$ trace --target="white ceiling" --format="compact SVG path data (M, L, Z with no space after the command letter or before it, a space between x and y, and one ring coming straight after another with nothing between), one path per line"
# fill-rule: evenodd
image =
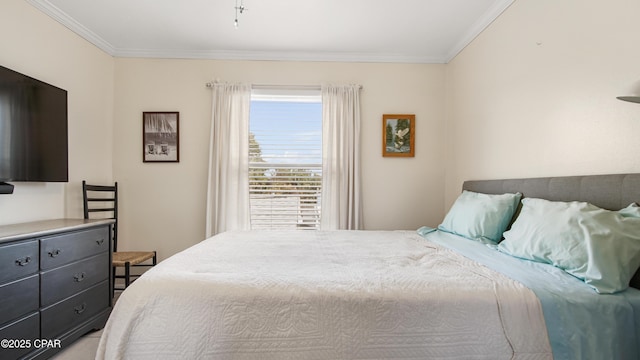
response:
M342 61L428 63L447 63L515 0L244 0L247 11L238 15L239 28L234 27L236 0L26 0L31 4L113 56L128 57L275 60Z

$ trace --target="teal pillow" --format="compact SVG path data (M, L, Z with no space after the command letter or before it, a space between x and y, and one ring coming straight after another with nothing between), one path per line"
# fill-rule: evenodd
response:
M479 193L464 190L457 199L445 217L442 223L438 226L438 230L452 233L467 238L485 243L494 244L498 243L502 238L502 234L508 226L516 210L521 197L521 193L496 195Z
M505 240L500 243L498 250L516 257L551 264L582 280L598 292L605 294L618 292L627 289L630 281L640 264L640 209L634 204L619 211L609 211L584 202L556 202L540 199L527 198L522 200L521 212L509 231L504 233Z

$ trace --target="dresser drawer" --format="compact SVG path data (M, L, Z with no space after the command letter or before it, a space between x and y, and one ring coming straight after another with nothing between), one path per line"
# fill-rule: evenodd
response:
M88 288L104 280L108 280L110 268L108 253L104 253L95 256L51 270L46 271L41 273L41 280L40 284L41 292L41 306L47 306Z
M39 306L38 296L39 280L38 275L34 274L29 277L5 284L0 286L0 325L25 315L30 312L37 311Z
M39 333L40 318L38 312L35 313L8 325L0 329L0 339L17 340L26 340L30 341L30 347L26 346L26 342L16 344L24 346L21 348L6 349L0 346L0 359L16 359L34 349L33 344L33 340L40 338Z
M53 236L41 239L40 250L40 266L41 270L51 269L83 258L104 252L108 252L109 248L109 226L103 226L94 229L72 232Z
M38 270L38 244L37 240L29 240L0 246L0 284L36 273Z
M66 300L41 310L41 338L53 339L87 320L109 307L109 281L105 281Z

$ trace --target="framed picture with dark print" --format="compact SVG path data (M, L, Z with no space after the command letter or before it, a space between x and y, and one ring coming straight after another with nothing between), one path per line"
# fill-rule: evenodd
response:
M384 157L414 157L415 141L415 115L401 114L385 114L383 117L382 132L383 142L382 151Z
M143 162L179 162L179 112L143 112Z

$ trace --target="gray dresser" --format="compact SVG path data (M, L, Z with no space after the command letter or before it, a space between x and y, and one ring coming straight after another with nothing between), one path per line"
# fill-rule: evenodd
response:
M112 308L111 288L111 220L60 219L34 222L4 226L0 226L0 342L0 359L45 359L58 352L91 330L103 328Z

